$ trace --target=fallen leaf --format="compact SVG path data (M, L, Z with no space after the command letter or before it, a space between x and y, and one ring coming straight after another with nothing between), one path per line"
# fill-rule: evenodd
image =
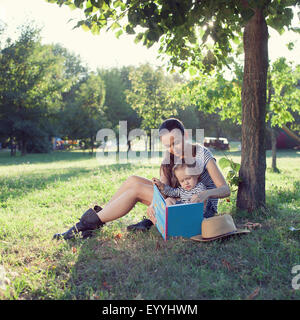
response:
M223 258L222 263L227 269L229 271L233 270L233 268L229 262L226 260L224 259Z
M133 300L144 300L142 297L141 293L138 293L136 297L135 296Z
M259 223L248 222L243 225L244 228L248 228L250 230L257 229L255 228L260 228L263 226Z
M109 290L113 287L110 285L109 285L105 280L102 284L105 289Z
M258 288L257 288L253 291L254 292L250 294L246 299L248 300L252 300L259 294L260 288L259 286Z
M230 199L228 198L225 199L227 200L225 201L230 202Z
M117 240L122 238L122 234L121 233L117 233L119 234L115 235L115 239Z

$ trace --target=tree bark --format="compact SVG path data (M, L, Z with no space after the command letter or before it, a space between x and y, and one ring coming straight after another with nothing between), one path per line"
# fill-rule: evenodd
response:
M27 140L23 139L22 138L21 145L21 155L23 156L27 154Z
M278 168L277 167L277 155L276 157L277 150L276 145L277 141L276 132L274 128L270 128L271 132L271 136L272 154L272 168L274 172L279 172Z
M243 38L245 56L244 67L244 72L242 92L242 137L241 166L239 174L241 181L239 185L236 204L238 208L250 212L260 207L265 206L265 178L266 162L265 141L266 95L266 91L268 64L268 28L262 10L258 8L255 13L245 26Z

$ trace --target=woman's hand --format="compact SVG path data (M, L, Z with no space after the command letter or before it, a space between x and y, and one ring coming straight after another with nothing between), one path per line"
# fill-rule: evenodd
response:
M193 195L190 202L192 203L203 202L204 202L204 208L206 207L206 203L208 198L209 198L209 194L207 190L205 191L203 191L199 193Z
M154 209L152 203L149 207L148 205L147 212L147 214L149 218L152 222L154 224L156 224L155 210Z
M153 206L152 203L149 207L148 205L147 211L147 215L154 225L155 223L156 225L156 220L155 211ZM165 199L166 203L167 206L176 204L176 199L172 198L167 198Z
M166 206L175 205L176 203L176 199L174 198L169 198L169 197L165 199L166 205Z
M160 180L156 178L152 178L153 185L154 183L162 193L163 189L164 191L165 184L160 181Z

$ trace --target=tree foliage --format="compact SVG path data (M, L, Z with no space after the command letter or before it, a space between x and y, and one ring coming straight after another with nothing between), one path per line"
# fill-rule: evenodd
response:
M162 120L176 114L176 109L172 103L170 103L170 91L173 87L173 82L171 77L166 76L161 68L154 70L149 64L145 64L131 71L129 78L131 81L131 90L126 90L127 100L142 120L141 125L142 128L149 132L152 128L157 128L161 125Z
M13 43L8 39L5 47L1 50L0 65L0 135L9 138L21 146L22 153L26 153L26 147L29 141L36 139L47 139L53 130L51 123L51 118L61 100L61 92L68 87L68 81L62 76L63 58L54 54L52 46L42 45L39 38L39 30L34 27L28 25L23 27L19 39Z
M124 67L120 68L114 68L98 70L99 74L103 80L105 85L105 100L104 104L107 109L107 117L111 124L113 129L117 130L120 121L127 120L127 126L128 130L139 127L140 123L140 120L135 110L131 106L126 99L126 90L131 90L130 72L135 68L132 67Z
M235 42L240 42L242 35L242 29L251 18L257 8L262 9L268 25L282 33L286 27L298 32L300 28L292 28L293 11L291 7L300 4L300 0L218 0L212 1L174 0L133 0L129 1L113 0L47 0L60 5L67 5L72 8L79 8L84 11L85 17L75 25L98 35L101 30L113 30L119 37L122 33L135 34L135 42L141 42L148 47L152 46L156 41L160 43L160 53L170 55L170 68L177 66L184 70L191 68L194 71L209 71L215 66L220 68L227 63L231 53L234 52Z
M110 124L107 119L104 108L105 90L104 83L99 74L93 73L89 73L86 77L82 79L73 86L68 94L65 98L62 112L61 113L63 128L63 134L72 139L86 139L89 143L91 148L93 149L96 138L97 131L101 129L110 126Z
M300 89L296 87L300 78L300 65L294 65L290 62L287 62L284 57L279 57L271 66L269 72L269 97L267 115L266 121L270 121L271 127L279 126L279 127L295 120L293 114L294 113L300 114Z

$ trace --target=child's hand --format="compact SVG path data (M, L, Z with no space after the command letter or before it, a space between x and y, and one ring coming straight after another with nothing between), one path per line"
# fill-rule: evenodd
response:
M157 186L160 191L163 191L165 186L160 180L156 178L152 178L152 182Z

